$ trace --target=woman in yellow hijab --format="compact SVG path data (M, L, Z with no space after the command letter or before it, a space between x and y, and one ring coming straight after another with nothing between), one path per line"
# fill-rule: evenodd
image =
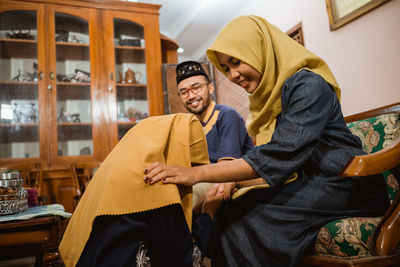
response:
M228 23L207 51L210 60L225 76L248 92L250 115L247 121L247 129L251 136L255 136L257 145L242 158L227 162L190 168L183 168L156 162L145 168L145 181L153 185L159 181L189 185L200 182L236 182L261 177L267 185L257 186L238 197L234 197L218 212L215 222L216 227L212 259L213 266L298 266L303 255L309 251L319 229L329 221L350 216L382 216L389 204L385 183L381 175L359 178L340 179L338 175L353 156L363 154L360 140L350 132L345 123L340 106L340 89L333 75L325 62L262 18L255 16L241 16Z
M95 266L154 266L200 266L201 256L206 250L211 231L212 220L217 209L222 202L222 196L215 187L210 190L200 208L203 213L197 217L192 224L192 188L185 186L168 185L148 186L143 180L143 168L155 160L184 167L209 163L206 140L201 124L194 115L184 114L176 114L147 118L136 125L125 135L104 161L96 172L72 216L60 245L60 253L66 266L80 266L84 267Z

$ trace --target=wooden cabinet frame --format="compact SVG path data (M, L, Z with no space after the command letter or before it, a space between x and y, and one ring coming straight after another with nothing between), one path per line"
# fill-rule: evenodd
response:
M67 0L63 1L55 0L2 0L0 12L20 10L36 11L37 41L33 41L37 46L38 71L44 75L38 80L37 84L39 108L39 157L23 158L0 158L0 167L10 163L31 162L42 161L44 168L44 192L50 202L59 202L59 195L70 187L71 175L69 168L71 163L92 161L101 162L113 148L119 140L118 127L122 123L118 121L117 106L117 75L115 65L115 51L113 22L115 18L130 21L143 27L145 44L144 48L147 79L147 83L140 86L146 89L149 116L164 115L164 104L161 73L162 55L161 39L158 18L160 5L156 5L113 0ZM90 83L91 123L93 150L90 155L70 156L58 156L58 143L57 130L60 124L57 117L57 90L60 90L60 84L55 77L57 73L56 64L56 49L61 45L55 41L55 13L61 13L80 18L88 22L90 65ZM2 85L8 81L0 81L0 91ZM126 123L129 128L135 123ZM5 40L10 43L14 40ZM18 40L14 42L25 42Z

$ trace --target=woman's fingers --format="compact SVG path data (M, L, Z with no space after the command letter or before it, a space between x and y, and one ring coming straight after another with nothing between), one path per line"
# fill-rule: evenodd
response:
M146 168L144 172L147 175L143 178L146 183L153 184L159 181L168 177L168 172L166 171L165 164L160 162L154 162Z
M148 166L147 167L144 171L144 175L145 173L146 175L150 173L153 170L158 167L162 165L164 163L158 162L154 162Z
M170 183L179 184L183 184L188 186L192 186L195 182L189 177L192 177L190 168L166 165L166 163L156 162L149 165L144 171L145 175L144 180L146 183L153 184L161 181L166 184Z

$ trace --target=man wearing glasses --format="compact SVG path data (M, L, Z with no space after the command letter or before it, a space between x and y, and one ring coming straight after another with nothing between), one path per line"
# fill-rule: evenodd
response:
M240 158L253 147L253 143L246 130L244 121L237 111L228 106L216 104L211 97L214 90L214 86L210 81L206 73L199 62L193 61L187 61L179 64L176 69L176 77L178 90L178 94L185 108L196 116L203 125L203 129L207 139L209 157L212 164L219 160L235 158Z

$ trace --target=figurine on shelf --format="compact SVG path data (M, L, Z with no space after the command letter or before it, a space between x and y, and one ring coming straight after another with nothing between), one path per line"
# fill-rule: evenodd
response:
M33 71L32 76L31 78L33 79L30 81L37 82L38 80L38 64L35 62L33 62L34 73Z
M120 71L118 74L119 75L119 79L117 83L125 83L124 78L123 80L123 75Z
M88 147L82 147L84 148L80 149L80 155L90 155L91 153L91 148L87 146Z
M139 120L141 120L147 117L148 117L147 113L143 113L140 111L132 107L129 107L125 112L125 116L128 117L130 121L135 122Z
M119 44L122 46L131 46L140 47L141 45L141 41L140 39L128 38L124 39L120 38L119 40Z
M129 69L125 72L125 83L134 84L140 81L142 77L142 75L140 71L134 72L131 68L127 68ZM136 77L136 75L139 75L139 78Z
M34 40L34 38L30 33L30 25L25 24L24 26L13 24L15 25L12 25L11 33L6 33L7 38L16 39L23 39ZM20 27L20 29L16 31L13 29L17 27Z
M13 123L21 123L22 117L22 113L18 108L18 104L16 103L14 103L13 116Z
M73 113L75 114L71 114L71 121L75 123L79 123L81 122L80 118L80 114L78 113Z
M35 122L37 121L37 117L36 113L35 104L33 103L31 103L31 107L29 111L28 121L29 120L31 122Z
M66 115L65 117L64 107L61 107L60 112L59 110L58 122L66 122L68 121Z
M11 79L11 81L18 82L20 81L21 71L22 70L18 69L18 75L17 75Z
M83 41L79 39L74 35L72 35L72 39L71 42L76 43L85 43Z
M69 32L67 30L57 29L56 32L56 42L68 42L68 40Z
M30 73L25 71L24 70L21 76L23 82L30 82L34 80L34 73Z
M79 69L75 69L75 80L79 82L90 82L90 73Z
M70 77L74 76L73 74L69 75L67 75L59 73L59 74L56 75L57 81L60 82L71 82L72 80L72 78Z

